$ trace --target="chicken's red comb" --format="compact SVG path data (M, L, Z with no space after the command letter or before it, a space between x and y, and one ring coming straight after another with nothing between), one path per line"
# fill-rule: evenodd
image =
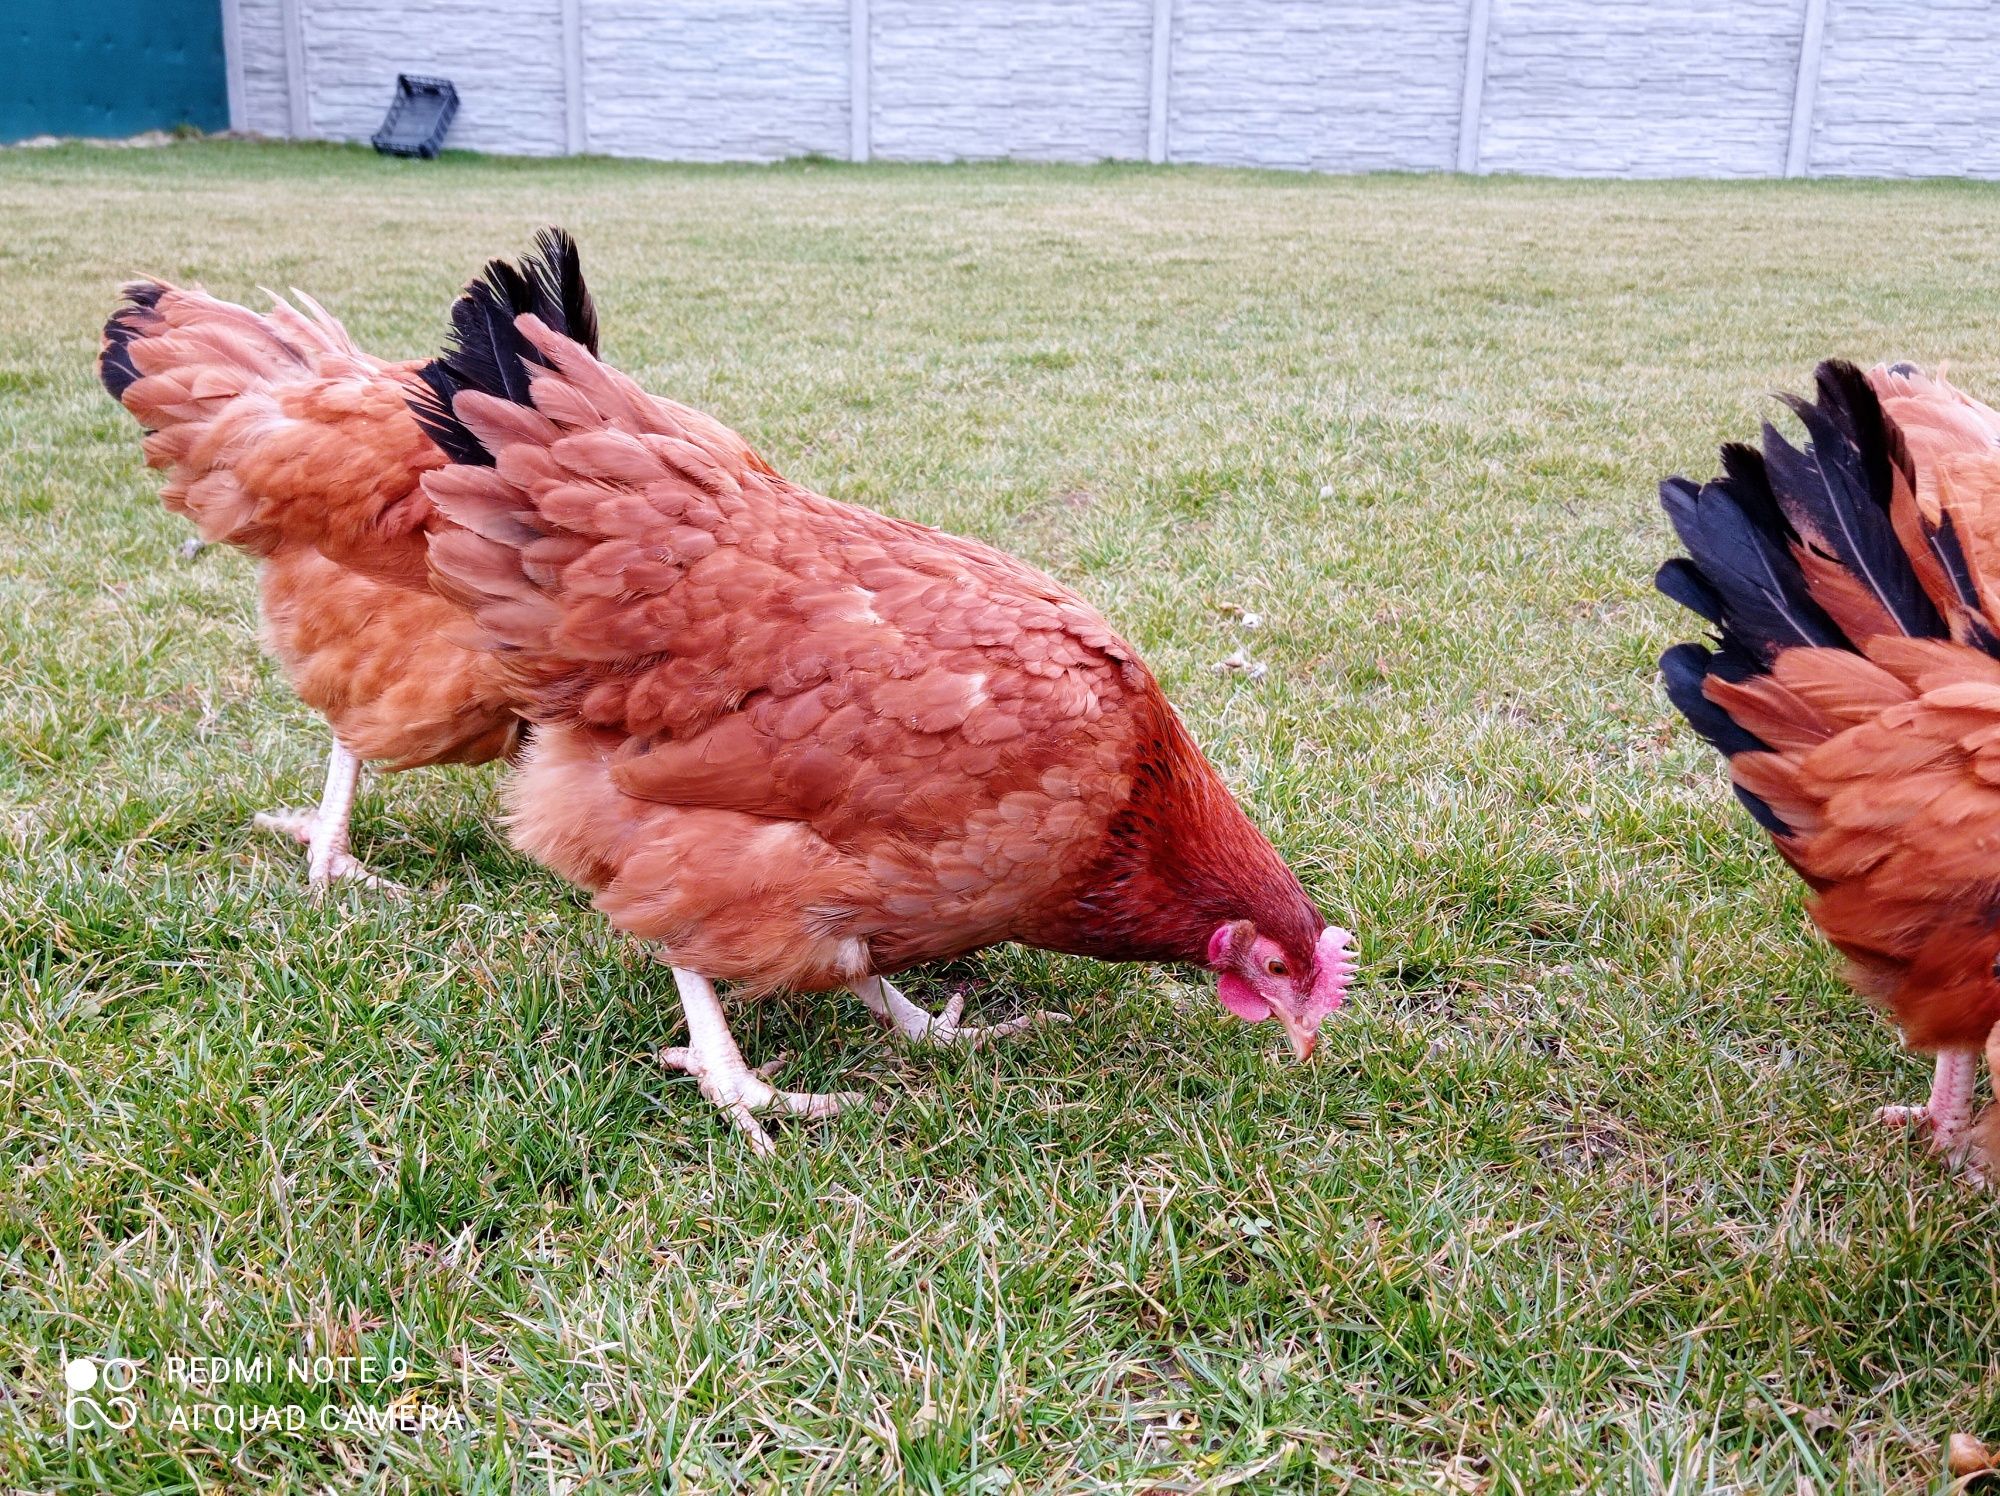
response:
M1336 926L1328 926L1321 934L1316 945L1311 999L1313 1008L1329 1013L1340 1006L1357 969L1357 962L1350 946L1354 939L1352 932Z

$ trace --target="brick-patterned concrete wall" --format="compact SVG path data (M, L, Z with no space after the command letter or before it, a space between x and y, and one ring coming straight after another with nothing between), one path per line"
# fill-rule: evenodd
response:
M1173 15L1168 151L1172 160L1336 171L1449 169L1454 163L1468 32L1468 0L1362 0L1334 5L1308 0L1178 0Z
M1815 126L1807 168L1814 174L1879 176L1924 175L2000 177L2000 7L1993 0L1829 0Z
M889 159L936 160L1006 157L1036 160L1143 159L1148 125L1152 0L1033 0L980 4L954 0L871 0L872 154Z
M280 0L236 0L237 18L236 43L241 54L234 61L241 70L243 81L241 97L246 117L231 121L234 128L283 137L290 130L285 49Z
M590 0L581 7L586 149L607 154L690 160L774 160L815 152L844 157L849 144L848 0L706 0L699 5L663 4L658 0Z
M2000 176L2000 0L728 0L220 0L234 9L241 128L362 139L378 125L398 71L443 73L458 84L463 102L449 145L537 155L572 149L693 160L768 160L810 153L929 160L1003 156L1042 160L1143 159L1162 138L1167 161L1339 171L1451 169L1624 176L1827 174Z
M1783 173L1806 0L1493 0L1477 160L1484 170L1607 176L1769 176Z

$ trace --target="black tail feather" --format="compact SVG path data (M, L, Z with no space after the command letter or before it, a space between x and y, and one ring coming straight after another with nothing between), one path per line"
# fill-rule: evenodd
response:
M2000 636L1989 626L1980 594L1953 517L1946 511L1934 527L1925 519L1924 527L1928 543L1943 569L1959 605L1966 641L1996 659L2000 659Z
M1767 423L1764 428L1763 457L1776 499L1795 529L1821 547L1876 597L1887 614L1907 636L1930 637L1945 633L1943 621L1924 590L1895 533L1890 514L1892 490L1889 448L1880 403L1859 370L1845 362L1827 361L1817 371L1818 401L1782 396L1805 427L1810 441L1804 450L1792 446Z
M1664 654L1659 665L1668 698L1697 732L1726 756L1770 750L1707 696L1710 677L1738 682L1767 672L1780 652L1795 647L1855 648L1809 591L1798 553L1808 546L1835 562L1871 592L1897 627L1913 637L1945 637L1949 632L1897 536L1890 516L1896 442L1866 375L1850 363L1827 361L1815 372L1816 400L1785 399L1806 429L1807 445L1797 448L1766 424L1761 450L1733 442L1722 449L1723 476L1701 487L1677 477L1661 485L1661 503L1689 555L1664 564L1655 578L1658 590L1716 627L1716 648L1682 644ZM1929 541L1961 596L1977 613L1963 551L1947 520ZM1767 802L1739 787L1736 794L1759 824L1780 837L1791 831Z
M473 434L453 413L453 400L460 386L447 370L443 359L435 359L418 371L418 377L427 387L428 395L410 398L407 402L420 427L455 465L490 466L496 461Z
M1708 698L1703 688L1709 675L1717 672L1718 657L1696 643L1676 645L1662 655L1659 666L1669 700L1701 735L1728 758L1743 752L1768 752L1768 745L1733 720L1726 711ZM1759 825L1775 835L1789 836L1792 830L1762 798L1737 785L1736 795Z
M1655 586L1662 594L1719 627L1723 624L1724 606L1722 597L1710 584L1693 562L1685 558L1674 558L1663 564L1655 576Z
M1703 689L1716 657L1710 650L1698 644L1686 643L1674 646L1662 655L1659 665L1669 699L1700 734L1727 757L1742 752L1768 751L1768 745L1735 722L1725 711L1706 696Z
M1687 480L1676 478L1661 485L1662 504L1690 556L1690 563L1719 603L1724 636L1740 643L1746 652L1766 662L1783 648L1802 646L1843 646L1848 641L1809 594L1802 574L1788 547L1773 536L1754 497L1740 499L1737 485L1723 480L1697 490Z
M141 376L132 361L130 344L144 336L155 321L153 312L168 288L156 281L130 283L121 289L123 301L106 322L98 365L99 379L114 399L122 403L124 392Z
M585 347L594 357L599 352L599 332L594 304L582 275L579 252L573 238L565 231L551 225L536 234L536 252L523 262L535 292L535 314L546 324Z
M447 351L419 372L429 394L411 399L411 409L422 427L454 463L492 466L493 458L453 412L455 394L469 388L522 404L531 404L528 365L547 367L544 358L519 332L514 319L525 314L535 314L546 326L597 353L598 323L575 243L563 229L551 227L537 233L534 251L517 264L495 258L452 306L452 332Z
M1891 429L1879 399L1863 370L1848 360L1826 360L1815 371L1822 404L1846 411L1851 435L1866 475L1868 489L1885 513L1889 510L1892 494L1892 452Z
M1730 495L1747 518L1780 547L1788 547L1798 539L1797 532L1785 514L1774 493L1763 456L1755 447L1742 443L1727 443L1720 449L1724 475L1713 482Z

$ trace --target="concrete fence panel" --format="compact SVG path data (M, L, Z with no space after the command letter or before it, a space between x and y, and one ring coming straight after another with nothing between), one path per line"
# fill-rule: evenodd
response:
M1179 0L1175 7L1170 83L1169 160L1335 171L1450 169L1454 163L1468 35L1468 0L1370 0L1366 3L1320 4L1305 0Z
M1622 176L1778 176L1784 172L1806 0L1522 0L1494 0L1478 154L1481 169L1544 174Z
M1829 0L1818 86L1818 109L1807 169L1814 174L1876 176L1931 175L2000 177L2000 5L1991 0Z
M1153 0L1020 0L1008 5L958 3L954 0L870 0L871 150L878 157L909 160L1007 158L1060 161L1144 158L1147 139Z
M704 161L736 160L767 161L811 153L844 156L849 147L850 75L848 47L849 0L710 0L700 5L663 5L657 0L581 0L585 150L607 154Z

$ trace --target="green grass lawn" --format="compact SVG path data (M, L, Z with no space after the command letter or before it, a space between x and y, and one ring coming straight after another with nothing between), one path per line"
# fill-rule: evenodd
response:
M1663 705L1652 662L1690 623L1649 591L1670 541L1652 489L1754 426L1821 356L1943 358L1973 390L2000 391L2000 189L1960 184L1597 184L1109 168L679 168L612 162L384 161L354 150L202 143L155 151L0 152L0 1490L614 1492L678 1480L694 1491L1934 1491L1948 1432L2000 1433L1995 1206L1868 1115L1928 1082L1805 929L1795 882L1726 794L1721 767ZM96 333L121 279L152 272L254 303L258 285L308 289L383 355L432 351L458 284L548 220L577 232L614 363L739 428L788 474L823 491L982 537L1063 577L1140 645L1218 764L1330 913L1362 932L1364 976L1307 1068L1276 1031L1227 1019L1200 975L999 952L913 983L927 1000L973 982L976 1013L1059 1006L1078 1020L975 1056L894 1050L851 998L773 1001L738 1023L752 1061L792 1050L791 1086L872 1088L894 1105L782 1133L775 1160L755 1160L689 1082L653 1062L680 1031L671 982L566 888L496 840L494 771L425 771L365 784L355 850L417 895L305 901L303 855L248 829L254 811L315 796L325 734L256 649L251 566L225 550L183 562L129 420L93 380ZM178 1389L167 1356L322 1353L406 1361L408 1378ZM61 1364L67 1354L143 1358L132 1431L64 1433ZM407 1433L319 1426L410 1393L463 1426ZM180 1426L215 1403L303 1407L304 1431ZM1240 646L1269 668L1261 680L1212 670Z

